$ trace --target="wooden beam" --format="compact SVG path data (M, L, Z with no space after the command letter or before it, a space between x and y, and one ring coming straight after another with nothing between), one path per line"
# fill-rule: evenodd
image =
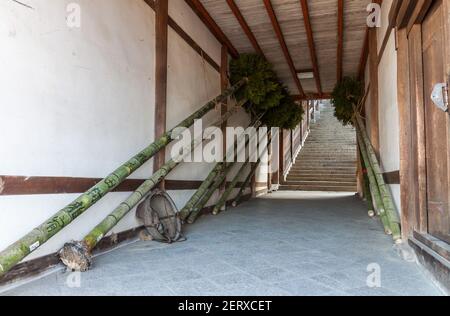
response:
M256 38L247 23L244 17L236 4L234 0L226 0L228 5L230 8L232 12L238 21L242 29L248 38L256 52L265 58L265 56L259 44L258 43Z
M186 2L199 17L212 33L221 44L226 46L230 54L234 58L238 58L239 54L238 52L231 42L219 26L214 20L203 5L199 0L185 0Z
M343 74L343 54L344 32L344 0L338 0L338 40L337 61L337 80L338 84L341 80L342 82Z
M359 80L363 80L364 78L365 71L368 58L369 46L369 28L367 28L366 31L363 47L362 51L359 65L358 76Z
M168 0L155 0L155 30L156 44L155 81L155 139L157 139L163 135L166 131L167 81L168 59ZM154 171L158 170L165 164L165 149L161 149L153 158L154 164ZM159 185L161 189L164 189L164 180Z
M396 25L399 29L407 26L408 23L412 13L416 4L416 1L397 1L402 3L401 4L401 5L399 9L398 8L398 13L396 19Z
M209 64L218 72L220 72L220 67L211 57L206 51L204 51L198 43L196 43L194 39L178 25L174 19L169 16L168 24L173 30L176 33L195 51ZM155 11L155 0L143 0L147 5Z
M379 135L379 109L378 74L378 51L377 28L369 28L369 61L370 83L371 87L370 92L370 125L371 129L369 135L370 133L370 139L375 152L379 159L380 148Z
M320 94L315 94L299 95L293 95L294 100L296 101L315 100L322 100L331 99L331 93L327 92L319 95Z
M418 0L416 5L407 24L407 34L409 34L414 24L418 24L422 22L431 5L433 1L431 0Z
M222 44L221 55L221 66L220 77L221 91L222 93L227 89L229 84L228 71L228 51L226 46ZM221 126L223 138L223 144L222 151L223 149L223 154L227 152L226 132L226 128L228 123L226 120ZM226 113L228 108L227 103L221 103L221 113L222 117ZM220 196L226 191L226 183L224 182L219 188ZM222 171L222 174L225 174L225 170L226 168L224 164Z
M309 9L308 5L307 0L300 0L304 21L308 42L313 69L318 94L321 95L322 93L322 89L320 75L315 46L312 28L310 18Z
M305 95L303 88L297 74L295 66L286 43L280 26L273 7L270 0L264 0L264 4L271 21L272 25L277 37L281 47L284 55L286 59L291 73L300 95L303 96Z

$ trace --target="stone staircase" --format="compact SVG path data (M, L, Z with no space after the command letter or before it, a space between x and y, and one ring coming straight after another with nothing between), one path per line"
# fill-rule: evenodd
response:
M321 107L320 119L316 123L312 124L310 133L305 144L290 171L286 180L279 189L283 190L351 192L357 192L356 174L357 156L355 128L349 127L344 127L334 116L334 110L331 104L327 103Z

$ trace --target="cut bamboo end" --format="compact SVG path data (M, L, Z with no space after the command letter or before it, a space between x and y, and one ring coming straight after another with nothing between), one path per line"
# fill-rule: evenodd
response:
M389 229L385 229L385 233L388 235L392 235L392 231Z
M376 213L372 210L369 210L368 212L368 216L372 218L375 217Z
M396 245L404 244L403 243L403 241L400 237L399 239L395 239L394 241Z
M73 241L73 242L68 243L62 248L58 254L60 259L63 263L69 270L74 271L84 272L88 271L92 263L92 257L89 251L87 246L81 242L77 242Z
M232 207L237 207L237 202L235 201L232 202Z

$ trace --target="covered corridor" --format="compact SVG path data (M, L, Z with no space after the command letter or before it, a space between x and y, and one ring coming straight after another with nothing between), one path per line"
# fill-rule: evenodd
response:
M58 0L0 1L0 61L4 61L0 79L0 169L0 295L438 295L450 293L450 124L448 87L450 75L450 0L410 1L384 0ZM182 230L188 241L167 245L148 240L154 237L167 241L177 240ZM154 195L167 204L152 204Z
M359 198L347 193L291 192L277 192L248 202L217 217L211 216L203 217L186 231L188 241L172 245L162 245L157 243L138 241L95 258L95 265L91 271L81 274L80 286L70 287L78 284L61 267L55 272L31 283L11 290L0 295L113 295L254 296L300 295L308 296L383 295L443 295L415 263L404 260L394 248L390 237L385 235L379 221L367 217L367 207ZM369 287L367 281L377 264L380 269L380 287Z

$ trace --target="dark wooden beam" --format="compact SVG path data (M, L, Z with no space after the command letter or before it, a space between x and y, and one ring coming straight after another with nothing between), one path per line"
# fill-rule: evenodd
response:
M220 77L221 91L222 93L227 89L229 84L228 69L229 57L227 47L224 45L222 45L221 54L221 66ZM221 127L223 138L223 148L222 146L223 153L226 153L227 149L226 132L226 128L229 122L225 121ZM224 116L228 109L228 103L221 103L221 115ZM221 196L226 190L226 185L224 182L218 189ZM222 170L222 174L225 174L225 164Z
M369 63L370 83L371 87L370 92L370 139L376 154L379 157L380 144L379 139L379 98L378 75L378 51L377 28L369 28Z
M293 95L294 100L296 101L315 100L322 100L331 99L331 93L327 92L319 95L320 94L315 94L299 95Z
M264 57L266 57L265 56L259 44L258 43L256 38L247 23L244 17L236 4L234 0L226 0L228 5L230 8L232 12L238 21L242 29L248 38L256 52L260 55Z
M163 135L166 131L167 81L168 59L168 0L155 0L155 24L156 44L155 79L155 117L154 121L155 125L155 139L157 139ZM163 149L156 154L153 159L154 163L154 171L158 170L165 164L165 155L166 151ZM164 190L164 180L160 184L160 188Z
M364 40L363 48L361 54L359 66L358 71L358 76L359 80L363 80L367 63L368 58L369 46L369 28L367 28Z
M271 21L272 25L277 37L281 47L284 55L286 59L291 73L300 95L303 96L305 95L303 88L299 79L297 75L296 69L292 58L290 54L280 26L273 7L270 0L264 0L264 4Z
M209 64L218 72L220 72L220 67L211 57L207 52L203 50L199 44L195 42L195 40L177 24L175 20L169 16L168 24L173 30L176 33L195 51ZM147 5L155 11L155 0L144 0Z
M338 0L338 39L337 60L337 82L341 81L343 77L343 59L344 27L344 0Z
M97 178L86 178L64 177L48 177L44 176L36 177L14 176L0 176L0 196L27 195L65 194L73 194L82 193L88 190L101 181L103 179ZM165 180L165 186L166 190L195 190L199 188L203 181L179 180ZM127 179L112 191L115 192L133 192L146 180L140 179ZM241 183L236 186L238 187L244 183Z
M219 26L214 20L203 5L199 0L185 0L186 2L199 17L212 33L220 43L226 46L230 54L234 58L238 58L239 54L238 52L231 42Z
M308 42L313 69L318 95L322 94L322 89L319 69L317 57L314 40L312 28L310 18L309 9L308 5L307 0L300 0L304 21Z

